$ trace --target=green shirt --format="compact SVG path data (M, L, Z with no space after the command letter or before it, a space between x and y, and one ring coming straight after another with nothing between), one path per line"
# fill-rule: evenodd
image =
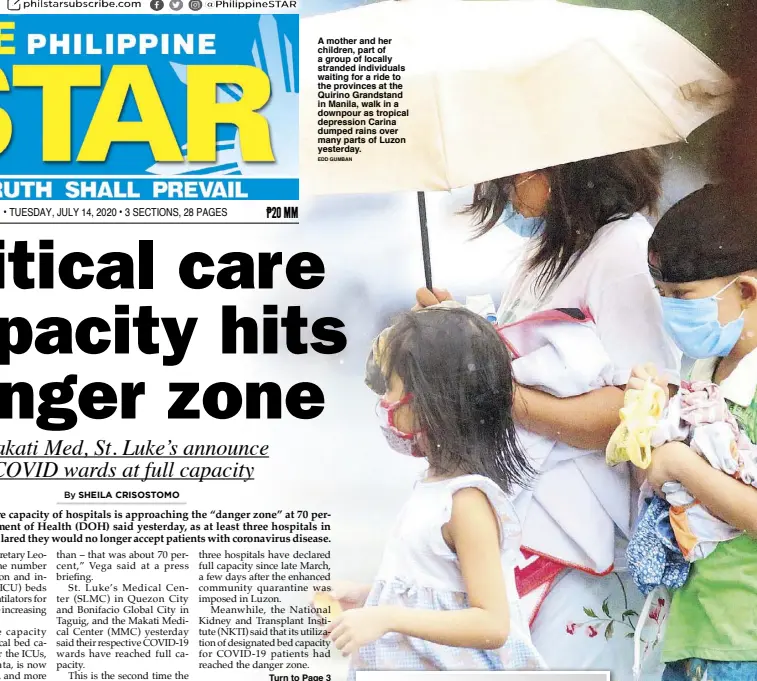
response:
M707 557L693 563L686 584L673 595L663 647L663 661L670 662L692 658L719 661L757 661L757 541L745 534L732 540L723 542ZM752 443L757 443L757 354L753 352L744 358L731 375L721 383L721 394L726 398L729 408ZM712 381L716 361L706 360L696 363L692 371L692 379ZM751 394L751 401L744 396Z

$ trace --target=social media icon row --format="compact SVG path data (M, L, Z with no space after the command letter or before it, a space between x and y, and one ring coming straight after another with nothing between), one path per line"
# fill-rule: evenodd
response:
M179 11L183 8L184 4L183 0L169 0L168 5L171 10L175 11ZM150 6L153 11L161 11L165 5L164 0L150 0ZM193 11L199 11L203 5L202 0L189 0L188 5L189 9Z

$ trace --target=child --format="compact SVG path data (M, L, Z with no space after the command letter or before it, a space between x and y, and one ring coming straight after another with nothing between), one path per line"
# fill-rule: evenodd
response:
M380 355L387 389L378 407L379 424L392 449L428 460L426 477L419 481L397 520L376 579L369 593L358 588L335 594L346 611L327 627L327 634L343 654L353 654L350 676L357 670L491 670L539 668L543 667L518 610L513 571L519 544L519 524L505 493L529 480L531 471L525 455L518 448L512 416L513 383L508 350L491 324L466 309L432 308L405 314L390 331Z
M665 329L685 354L696 359L690 379L716 383L732 414L752 444L757 443L757 218L740 207L726 186L708 186L679 201L659 222L649 243L649 266L661 296ZM718 544L713 552L692 564L686 584L674 592L663 649L663 659L667 664L662 681L706 680L731 681L757 679L757 539L757 489L712 468L707 461L682 442L672 442L655 449L645 476L657 493L666 482L680 482L709 512L745 533ZM637 368L627 387L640 390L653 371Z

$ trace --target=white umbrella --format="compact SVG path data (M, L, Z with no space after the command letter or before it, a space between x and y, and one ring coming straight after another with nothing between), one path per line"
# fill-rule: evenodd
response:
M457 0L388 1L301 20L301 36L300 173L303 194L374 193L410 190L446 190L509 175L605 155L685 140L691 131L728 106L731 86L727 75L705 55L672 29L644 12L583 7L560 2ZM373 128L379 140L403 139L405 143L346 143L347 138L369 138L364 129ZM377 50L356 61L361 38ZM352 57L351 72L324 69L341 66L343 57ZM338 141L328 132L336 127L349 130ZM344 151L344 147L360 147L359 153ZM337 44L344 38L357 41L352 44ZM367 125L371 120L388 121L384 124ZM360 81L351 80L350 72L361 76ZM359 89L368 82L376 88ZM408 115L394 117L396 110Z

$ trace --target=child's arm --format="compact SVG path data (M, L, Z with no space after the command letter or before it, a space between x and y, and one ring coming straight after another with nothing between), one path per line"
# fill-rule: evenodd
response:
M365 608L348 611L326 629L339 649L346 655L390 632L394 632L448 646L482 649L494 649L503 646L509 633L509 609L500 555L498 522L484 492L474 488L466 488L454 494L451 517L446 527L447 533L457 555L468 594L469 608L460 610L438 611L387 606Z
M654 450L651 464L647 471L647 478L652 486L657 489L667 481L678 481L713 514L738 529L744 531L757 539L757 489L714 469L701 457L688 446L680 442L670 442Z

